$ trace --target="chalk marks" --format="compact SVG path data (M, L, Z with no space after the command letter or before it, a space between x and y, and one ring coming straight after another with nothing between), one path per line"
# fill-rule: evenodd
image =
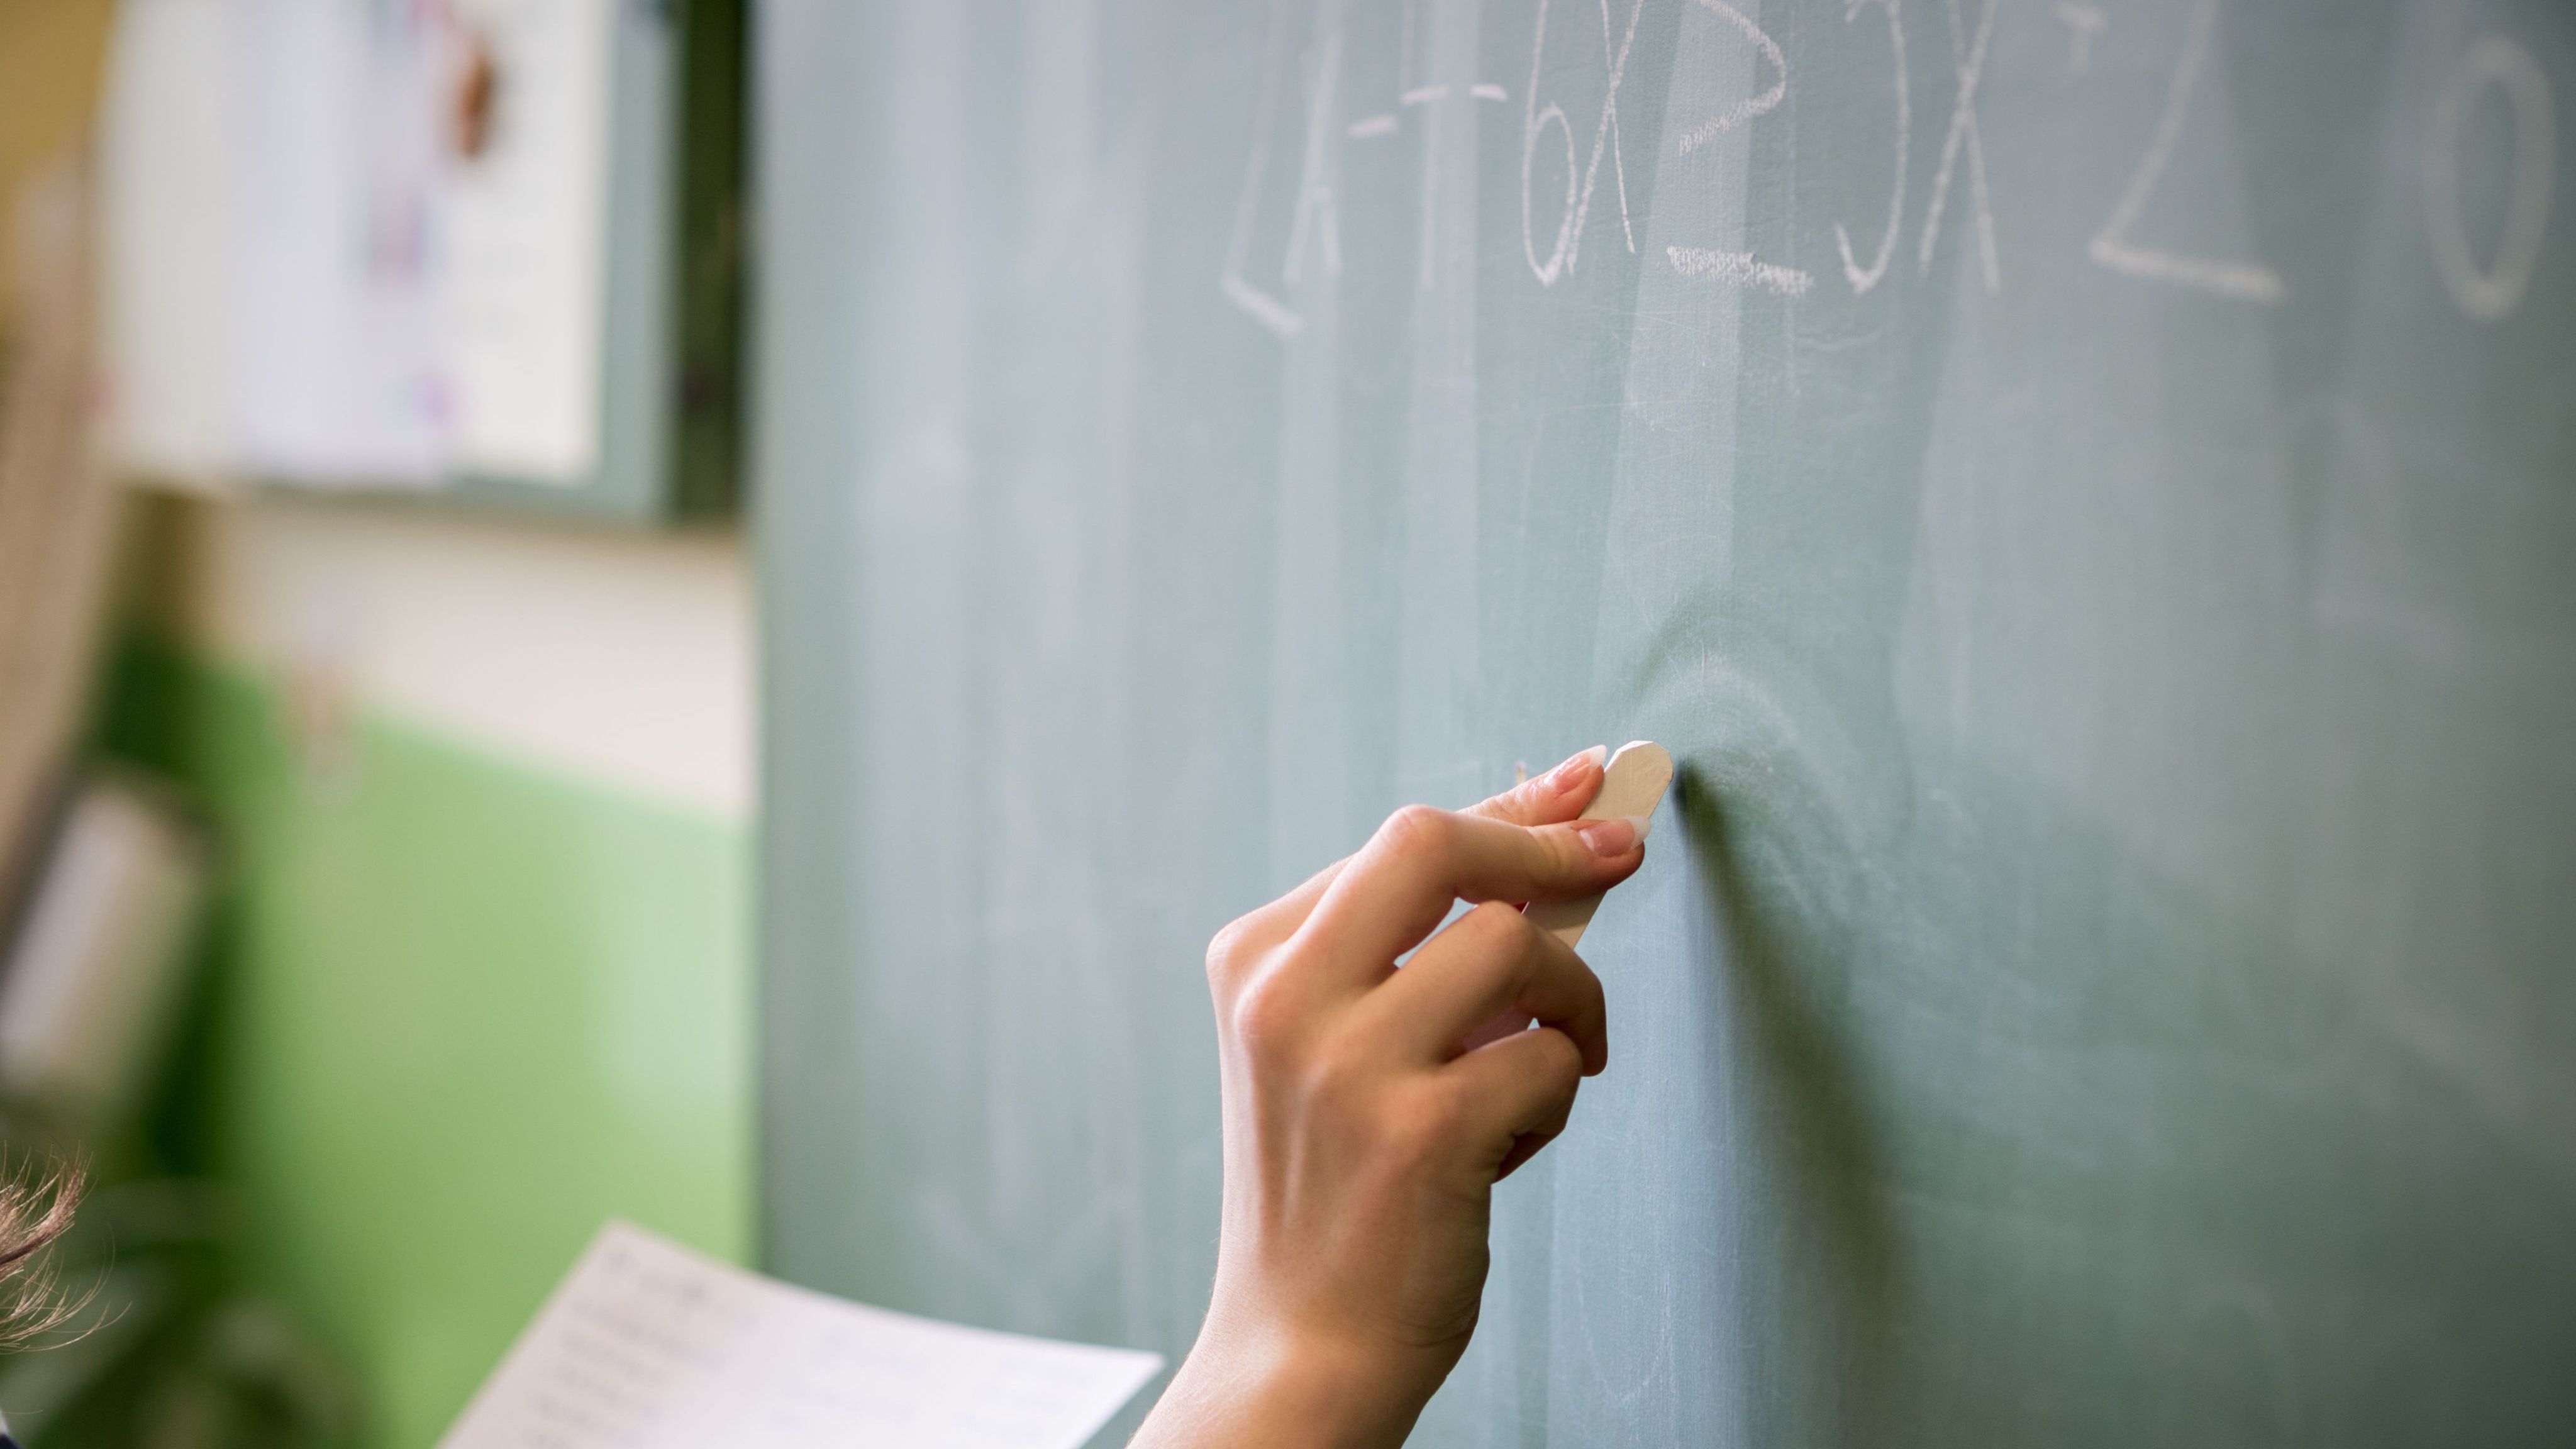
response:
M1844 274L1855 295L1867 295L1885 276L1901 229L1910 152L1910 100L1903 28L1898 0L1845 0L1845 24L1853 22L1867 5L1878 4L1886 14L1891 48L1896 110L1895 141L1895 167L1887 220L1873 261L1865 268L1858 263L1847 229L1838 221L1833 228Z
M2423 178L2429 239L2436 271L2460 311L2481 322L2495 322L2513 313L2533 278L2545 237L2554 182L2554 106L2547 78L2525 47L2492 33L2473 42L2450 68L2435 97L2425 139ZM2512 118L2513 167L2501 232L2492 263L2480 265L2467 235L2459 182L2459 152L2464 119L2472 103L2490 85L2502 91Z
M1328 144L1329 126L1338 87L1342 35L1337 31L1327 31L1308 70L1305 146L1299 191L1282 278L1287 284L1297 283L1310 237L1314 239L1329 275L1338 276L1341 270L1338 211L1335 205Z
M1537 103L1546 45L1550 0L1539 0L1529 83L1524 99L1524 122L1521 161L1521 219L1525 258L1541 285L1551 285L1574 268L1605 154L1612 164L1624 238L1631 253L1636 250L1618 138L1618 99L1645 0L1631 0L1624 31L1612 47L1613 24L1610 0L1599 0L1607 70L1607 89L1600 109L1589 156L1577 179L1574 132L1564 110L1552 101L1542 109ZM1542 137L1551 123L1557 128L1563 147L1567 183L1559 223L1548 258L1542 261L1537 253L1533 215L1535 165Z
M1771 70L1772 84L1682 132L1677 148L1684 154L1777 108L1788 94L1788 69L1785 55L1774 39L1728 0L1698 0L1699 6L1727 23L1753 46L1762 64ZM1812 287L1812 277L1802 269L1759 259L1750 253L1670 245L1667 258L1678 273L1690 279L1796 297Z
M1282 300L1253 285L1244 275L1264 180L1267 172L1278 100L1279 65L1265 64L1254 128L1219 285L1219 294L1283 340L1292 339L1302 330L1302 317ZM1283 4L1274 9L1268 51L1274 59L1284 48L1288 8Z
M1438 281L1443 153L1458 143L1444 132L1444 111L1510 100L1508 88L1497 82L1417 74L1416 15L1424 0L1394 0L1401 37L1391 57L1366 43L1352 44L1341 23L1347 7L1304 0L1274 0L1249 140L1217 287L1220 297L1283 341L1301 336L1307 319L1292 299L1300 287L1342 276L1352 220L1342 181L1344 147L1398 142L1410 131L1420 134L1420 187L1416 250L1419 287L1430 291ZM1364 77L1370 60L1392 60L1392 84L1376 94ZM1285 152L1292 134L1303 143L1291 191L1286 189ZM1302 49L1293 35L1302 17L1315 27ZM1625 222L1624 172L1617 173ZM1266 269L1276 260L1276 281L1267 280ZM1286 82L1292 74L1301 82L1292 94ZM1426 57L1419 64L1436 71L1438 64ZM1375 234L1364 221L1356 234Z
M1608 144L1615 174L1623 237L1631 255L1637 252L1625 182L1618 122L1617 99L1645 0L1634 0L1624 35L1610 69L1607 90L1584 187L1584 201L1586 208L1598 172L1605 140ZM1610 0L1600 0L1604 44L1607 49L1611 30Z
M1303 327L1302 316L1282 302L1248 283L1236 271L1228 270L1220 275L1220 292L1247 314L1284 340L1296 336Z
M1954 105L1920 238L1919 272L1928 277L1956 165L1964 154L1969 175L1970 197L1984 283L1988 294L1999 294L2001 285L1984 153L1976 108L1979 84L1984 70L2000 0L1985 0L1973 38L1966 35L1958 0L1945 0L1956 80Z
M2069 29L2069 69L2079 75L2089 72L2092 43L2107 26L2108 14L2100 5L2088 0L2053 0L2052 10L2057 19Z
M1401 16L1401 50L1358 44L1359 70L1345 63L1344 0L1278 0L1218 290L1228 303L1283 340L1301 335L1298 289L1341 277L1350 218L1341 182L1341 148L1419 142L1420 212L1413 238L1422 290L1488 251L1437 245L1438 233L1476 215L1456 181L1442 186L1443 167L1510 149L1476 113L1514 98L1502 82L1471 80L1464 49L1437 63L1416 56L1416 13L1427 0L1381 0ZM1713 34L1750 61L1750 76L1701 113L1675 99L1673 153L1688 158L1789 106L1792 59L1742 0L1524 0L1535 14L1528 80L1520 95L1519 204L1523 261L1542 288L1573 275L1600 210L1616 200L1622 241L1633 256L1640 246L1626 174L1623 99L1648 3L1719 22ZM2540 271L2552 219L2557 153L2555 92L2541 61L2520 42L2490 32L2437 59L2417 140L2429 259L2444 290L2465 317L2500 322L2521 308ZM1954 211L1964 213L1984 292L1999 296L2004 280L1983 116L1990 72L2004 64L2032 65L2027 38L1999 47L1996 34L2023 21L2061 33L2065 73L2091 74L2097 49L2142 33L2095 0L2007 6L2003 0L1941 0L1949 43L1950 107L1927 194L1912 189L1913 110L1904 0L1842 0L1847 28L1874 8L1884 20L1894 110L1885 220L1857 237L1843 219L1829 225L1843 280L1856 298L1884 287L1916 194L1921 196L1913 272L1928 279ZM2263 307L2289 298L2284 276L2259 256L2233 258L2139 238L2174 230L2152 221L2226 35L2220 0L2188 0L2153 125L2112 206L2083 246L2094 266L2120 277ZM1674 271L1691 280L1797 298L1812 292L1814 276L1793 262L1720 247L1665 246ZM2500 216L2477 215L2499 204L2462 182L2470 157L2507 166ZM2502 111L2502 138L2469 120ZM1601 42L1597 70L1586 34L1596 19ZM1293 138L1301 146L1293 177L1282 154ZM1372 59L1392 69L1355 85ZM1302 47L1290 38L1300 22L1313 26ZM2085 86L2055 88L2080 104Z
M1675 270L1685 277L1746 288L1789 297L1802 296L1812 288L1812 277L1801 269L1765 262L1748 253L1673 246L1667 249L1668 257Z
M1773 110L1786 98L1787 72L1786 59L1777 43L1741 12L1723 0L1700 0L1701 6L1731 23L1754 45L1773 75L1771 87L1738 101L1682 134L1678 142L1678 151L1685 155L1719 136ZM1893 15L1893 0L1888 1Z
M2090 242L2089 255L2099 266L2121 275L2190 288L2241 301L2268 305L2282 302L2287 290L2276 272L2258 263L2221 260L2141 246L2129 239L2172 158L2183 132L2193 96L2209 53L2219 0L2195 0L2186 22L2181 51L2169 77L2165 104L2147 148L2109 217Z

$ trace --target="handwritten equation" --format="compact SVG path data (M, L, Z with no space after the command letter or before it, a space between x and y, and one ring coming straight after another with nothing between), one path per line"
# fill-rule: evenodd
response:
M1430 0L1391 0L1379 8L1324 4L1300 37L1295 4L1274 7L1270 53L1218 288L1225 299L1283 339L1298 336L1306 321L1292 299L1309 266L1338 277L1344 265L1339 182L1350 148L1381 146L1421 131L1418 286L1432 289L1444 125L1472 124L1479 106L1518 110L1520 252L1536 285L1549 288L1576 272L1588 244L1639 249L1620 104L1649 5L1681 8L1681 45L1732 45L1750 57L1754 82L1739 95L1665 126L1676 158L1759 123L1790 98L1796 62L1743 5L1716 0L1538 0L1527 75L1501 78L1444 73L1425 40ZM1963 217L1984 290L1998 295L2006 285L1979 105L1999 19L2010 5L2058 32L2068 73L2082 76L2121 34L2114 11L2087 0L1838 0L1844 25L1884 36L1892 98L1893 169L1884 216L1834 221L1835 278L1852 296L1866 296L1889 279L1912 229L1912 270L1928 277L1951 217ZM2524 300L2546 247L2555 169L2555 102L2547 72L2520 41L2491 29L2470 35L2437 65L2419 164L2429 254L2444 290L2465 316L2489 323L2511 316ZM2161 103L2114 202L2084 243L2090 263L2117 276L2265 308L2283 303L2290 289L2265 258L2139 240L2169 170L2184 147L2220 42L2223 0L2191 0L2164 75ZM2501 101L2511 154L2496 241L2481 256L2461 179L2470 113L2493 93ZM1662 260L1689 280L1798 298L1819 286L1818 273L1798 259L1674 243ZM1907 53L1932 10L1951 80L1937 161L1922 191L1914 192L1916 104ZM1577 41L1600 61L1597 103L1552 94L1551 50ZM1292 203L1277 207L1273 175L1295 165ZM1378 62L1369 83L1352 81L1362 61Z

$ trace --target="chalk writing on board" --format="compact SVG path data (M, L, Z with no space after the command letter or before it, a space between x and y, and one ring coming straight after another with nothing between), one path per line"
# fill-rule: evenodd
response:
M1397 141L1419 119L1421 170L1418 230L1418 283L1425 291L1435 288L1441 166L1445 147L1442 113L1452 107L1508 102L1509 89L1497 81L1415 76L1414 0L1401 0L1402 37L1395 62L1396 88L1372 95L1356 94L1354 57L1365 61L1367 46L1352 46L1336 20L1339 7L1325 7L1313 40L1301 53L1291 41L1292 21L1302 6L1276 4L1250 138L1219 283L1223 298L1284 341L1302 333L1306 316L1290 300L1317 261L1324 277L1339 278L1347 258L1345 200L1340 178L1342 147ZM1287 128L1293 122L1300 144L1293 196L1282 211L1271 191L1274 154L1284 177ZM1604 124L1612 138L1611 167L1626 221L1625 181L1616 156L1616 110L1605 109ZM1300 80L1293 99L1284 82L1293 72ZM1265 281L1275 261L1276 284Z
M1910 100L1903 28L1898 0L1846 0L1845 23L1853 22L1867 4L1878 4L1886 14L1891 49L1896 111L1895 138L1895 171L1891 189L1888 217L1873 261L1865 268L1857 262L1848 232L1840 221L1835 224L1834 232L1846 280L1856 295L1865 295L1884 278L1897 241L1903 215L1910 148Z
M1400 134L1406 114L1419 115L1422 125L1417 252L1418 285L1427 292L1436 289L1439 225L1440 170L1445 141L1442 124L1443 110L1454 100L1502 103L1509 99L1508 89L1496 82L1480 81L1461 87L1439 79L1404 85L1413 73L1414 0L1401 0L1402 36L1396 72L1401 90L1395 95L1395 109L1381 111L1349 123L1344 132L1349 140L1389 139Z
M1278 99L1279 65L1266 62L1254 128L1225 260L1219 279L1220 292L1232 303L1283 340L1295 337L1303 327L1303 317L1279 298L1250 282L1245 271L1269 161ZM1273 62L1285 43L1287 6L1275 8L1269 48Z
M2275 271L2256 263L2220 260L2140 246L2129 239L2173 156L2185 128L2190 104L2209 53L2219 0L2197 0L2187 18L2181 50L2169 79L2166 101L2149 144L2108 219L2090 242L2091 259L2106 269L2143 280L2160 281L2254 303L2273 304L2284 299L2286 288Z
M1420 118L1421 178L1416 244L1420 288L1436 287L1443 154L1476 155L1473 142L1443 144L1443 114L1471 117L1475 103L1508 103L1512 89L1499 82L1415 72L1415 0L1397 0L1403 39L1392 86L1372 97L1349 94L1341 5L1287 0L1277 5L1219 290L1232 305L1285 341L1300 335L1305 316L1288 300L1314 271L1338 279L1346 246L1339 148L1397 140ZM2464 315L2489 323L2512 315L2530 289L2544 255L2555 181L2557 119L2552 85L2537 58L2516 40L2486 33L2436 68L2423 130L2421 176L2430 257L2441 284ZM1520 96L1519 215L1524 262L1542 287L1574 273L1599 203L1617 202L1622 240L1632 255L1639 249L1626 174L1622 101L1648 0L1536 0L1529 75ZM2125 278L2263 306L2283 303L2290 291L2281 274L2258 257L2232 258L2138 240L2190 128L2219 39L2222 0L2190 0L2152 130L2085 253L2096 266ZM1915 242L1916 274L1929 277L1953 209L1965 214L1985 292L2002 292L2001 244L1981 111L2003 0L1945 0L1952 102ZM1839 219L1830 226L1845 282L1857 297L1883 286L1907 221L1913 136L1904 0L1843 0L1846 26L1874 7L1885 19L1895 118L1886 217L1870 246ZM1790 97L1790 57L1738 0L1659 0L1724 22L1720 35L1751 47L1752 85L1706 112L1672 119L1675 153L1686 157L1780 109ZM2510 166L2492 253L2482 256L2461 181L2468 116L2493 91L2505 107ZM1663 249L1675 272L1692 280L1801 298L1814 278L1795 262L1728 248L1672 244ZM1589 44L1562 32L1568 7L1600 25L1602 96L1580 124L1551 86L1550 42ZM2098 0L2049 0L2048 13L2065 32L2069 73L2088 74L2096 46L2122 37ZM1293 193L1271 163L1293 133L1301 143ZM1297 16L1312 18L1312 39L1301 48L1291 39ZM1568 72L1560 50L1555 85Z
M2554 107L2546 76L2528 51L2510 39L2491 34L2480 37L2458 57L2436 95L2426 135L2423 169L2427 224L2434 265L2453 301L2470 317L2490 323L2510 315L2526 292L2541 254L2554 178ZM2513 168L2501 233L2492 263L2481 267L2474 254L2462 214L2458 164L2462 124L2472 102L2490 85L2502 90L2512 117Z
M1342 39L1339 30L1327 31L1309 67L1306 82L1307 102L1305 140L1298 198L1281 280L1290 285L1297 283L1310 238L1320 250L1328 275L1339 276L1341 269L1338 214L1333 197L1332 157L1327 143L1338 85Z
M1722 134L1737 128L1777 107L1785 99L1787 74L1785 57L1777 43L1739 11L1721 0L1702 0L1703 6L1733 24L1756 47L1774 77L1770 87L1738 101L1686 131L1678 140L1677 150L1685 155ZM1893 0L1888 1L1893 15Z
M1979 84L1986 62L2000 0L1985 0L1972 38L1966 33L1958 0L1945 0L1956 80L1954 105L1920 238L1919 272L1929 276L1945 206L1958 162L1965 156L1983 282L1989 295L2000 292L2000 274L1984 154L1976 107Z
M1596 123L1589 158L1577 176L1575 141L1570 121L1554 101L1542 108L1537 105L1548 28L1549 0L1540 0L1534 38L1529 87L1524 96L1524 127L1521 160L1521 216L1525 258L1542 285L1550 285L1574 268L1605 154L1611 162L1624 235L1630 252L1636 251L1619 143L1617 102L1645 0L1632 0L1623 34L1613 47L1610 0L1600 0L1608 85ZM1564 145L1566 193L1552 250L1543 263L1535 248L1532 209L1533 170L1541 137L1553 121Z
M1667 248L1668 258L1677 272L1689 278L1739 286L1792 297L1805 294L1812 286L1812 277L1804 271L1761 261L1750 253L1672 246Z
M1686 152L1774 110L1787 97L1788 69L1785 55L1775 40L1727 0L1698 0L1700 7L1721 18L1750 41L1773 77L1773 85L1683 132L1679 147ZM1685 277L1792 296L1804 295L1812 285L1812 277L1802 269L1760 259L1751 254L1672 245L1666 253L1675 270Z

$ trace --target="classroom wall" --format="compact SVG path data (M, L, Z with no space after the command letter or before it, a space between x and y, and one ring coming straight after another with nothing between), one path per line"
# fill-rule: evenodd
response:
M747 910L751 752L750 626L741 549L730 539L645 537L505 526L394 508L265 500L155 504L142 575L154 583L111 678L103 731L111 753L162 768L192 787L221 834L230 870L209 953L209 1009L183 1070L180 1128L242 1194L258 1272L345 1353L362 1383L375 1445L430 1446L601 1220L620 1215L737 1261L751 1254Z

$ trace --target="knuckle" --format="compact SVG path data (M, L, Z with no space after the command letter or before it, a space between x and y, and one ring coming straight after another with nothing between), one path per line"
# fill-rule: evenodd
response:
M1568 1034L1554 1029L1544 1029L1534 1034L1538 1038L1536 1071L1544 1084L1569 1097L1579 1086L1584 1064L1581 1049Z
M1454 828L1449 812L1421 803L1402 807L1389 816L1380 829L1379 838L1384 848L1391 853L1408 855L1437 853L1447 845Z
M1211 983L1221 987L1241 975L1248 960L1257 954L1252 947L1253 917L1245 916L1232 921L1217 932L1208 945L1205 958L1205 968Z
M1516 965L1526 958L1539 930L1523 910L1513 904L1492 901L1477 905L1460 917L1454 926L1465 931L1465 941L1479 957L1505 965Z
M1229 1033L1241 1049L1256 1063L1274 1063L1292 1053L1302 1013L1281 975L1275 972L1256 973L1236 990L1225 1014Z
M1577 833L1577 829L1590 821L1574 821L1559 829L1553 829L1541 833L1546 855L1546 867L1557 877L1570 881L1588 881L1596 878L1601 859Z

